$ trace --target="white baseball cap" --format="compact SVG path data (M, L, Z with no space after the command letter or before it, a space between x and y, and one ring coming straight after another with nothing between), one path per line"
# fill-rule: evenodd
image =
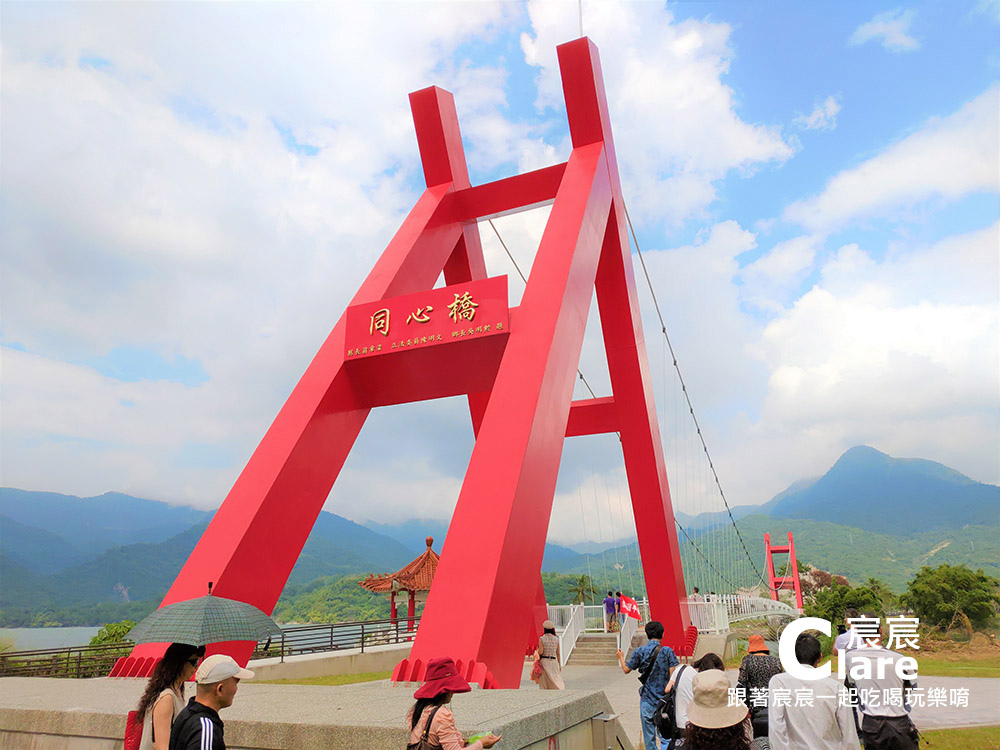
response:
M254 679L254 672L241 668L231 656L224 654L213 654L202 661L195 674L195 681L199 684L209 684L218 683L232 677L236 677L242 680Z

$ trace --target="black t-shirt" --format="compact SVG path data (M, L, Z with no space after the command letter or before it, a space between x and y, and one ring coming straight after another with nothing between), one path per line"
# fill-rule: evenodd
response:
M194 696L174 720L171 730L169 750L222 750L226 748L223 731L224 725L218 714L214 709L198 702Z

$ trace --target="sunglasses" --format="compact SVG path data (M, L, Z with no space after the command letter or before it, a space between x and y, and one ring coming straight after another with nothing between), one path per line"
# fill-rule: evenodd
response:
M197 668L199 662L197 658L194 658L187 661L187 663L193 667Z

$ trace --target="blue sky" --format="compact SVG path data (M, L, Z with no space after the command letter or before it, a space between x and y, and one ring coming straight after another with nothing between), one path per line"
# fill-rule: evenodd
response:
M4 4L0 192L2 477L4 485L88 495L113 490L203 507L218 506L312 356L423 186L406 94L433 83L455 92L473 183L562 161L570 153L554 49L579 33L577 2L415 3L390 4ZM1000 3L798 3L774 2L583 3L583 27L600 46L626 199L690 391L730 503L762 503L800 477L822 473L852 444L941 461L981 481L998 482L998 173ZM465 406L453 399L373 413L327 504L328 509L357 520L450 515L472 444ZM628 536L629 514L617 504L624 477L612 437L567 441L549 537L562 542L582 539L581 505L624 518L613 535ZM648 292L640 288L650 362L675 504L688 512L719 506L692 445ZM545 220L544 209L496 222L521 267L528 269ZM592 314L580 366L600 395L610 392L597 322ZM483 230L489 272L509 275L513 305L523 289L491 229Z

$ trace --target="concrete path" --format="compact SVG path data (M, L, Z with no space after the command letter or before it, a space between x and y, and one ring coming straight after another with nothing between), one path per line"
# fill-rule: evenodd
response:
M926 692L933 688L957 689L965 688L969 690L968 707L943 706L939 707L916 707L912 713L915 724L922 730L990 725L1000 724L1000 679L928 676L919 678L919 685ZM567 667L563 671L564 681L568 690L603 690L632 742L638 748L641 736L638 702L638 680L635 674L624 675L618 667ZM529 661L522 677L522 689L539 689L529 679L530 667ZM734 686L738 675L738 670L728 670L728 674Z

